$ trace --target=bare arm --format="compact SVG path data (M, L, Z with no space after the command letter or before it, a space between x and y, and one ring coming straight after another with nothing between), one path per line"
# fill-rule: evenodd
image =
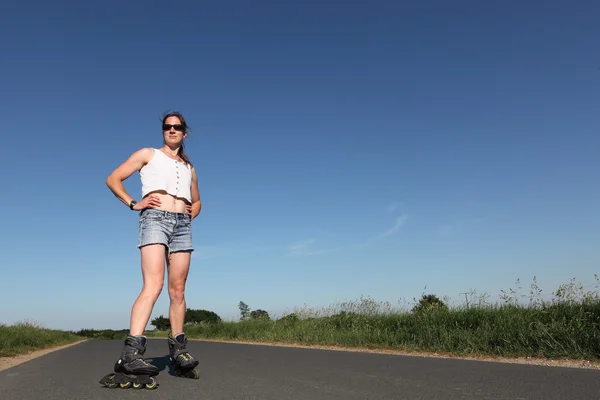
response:
M150 148L144 148L135 152L124 162L113 171L107 178L105 182L114 195L121 201L128 206L133 198L126 192L122 182L131 176L135 172L140 170L153 156L153 150Z
M196 173L195 168L192 167L192 176L191 193L192 205L191 218L193 219L200 213L202 205L199 192L198 186L198 182Z

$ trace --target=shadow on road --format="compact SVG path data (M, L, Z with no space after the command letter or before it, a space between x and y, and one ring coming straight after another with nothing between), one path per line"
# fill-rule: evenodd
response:
M160 357L156 357L147 359L147 361L154 365L158 367L159 371L163 371L168 369L168 371L169 375L174 376L175 376L172 364L170 363L170 359L169 355L167 355Z

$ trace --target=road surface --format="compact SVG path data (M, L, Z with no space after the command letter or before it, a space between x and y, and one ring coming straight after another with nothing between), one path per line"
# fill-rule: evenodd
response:
M172 376L168 364L167 341L162 339L149 339L146 356L160 367L159 387L153 390L110 389L98 384L100 378L110 372L122 346L122 341L88 341L50 353L22 364L0 371L0 399L73 400L95 399L196 399L317 400L352 400L399 399L422 400L491 399L539 400L600 399L600 370L565 368L445 359L285 347L194 341L188 343L189 350L201 360L199 381Z

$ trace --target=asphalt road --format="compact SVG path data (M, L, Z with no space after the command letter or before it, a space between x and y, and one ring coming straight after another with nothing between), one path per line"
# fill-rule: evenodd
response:
M99 379L111 371L122 346L122 341L89 341L48 354L0 372L0 399L72 400L97 399L219 399L228 400L241 399L272 400L293 399L321 400L390 399L432 400L477 399L538 399L542 400L600 399L600 372L595 370L564 368L432 358L283 347L193 341L189 341L188 348L200 361L200 380L174 377L170 372L166 339L149 339L146 356L162 369L158 378L160 386L154 390L110 389L98 384Z

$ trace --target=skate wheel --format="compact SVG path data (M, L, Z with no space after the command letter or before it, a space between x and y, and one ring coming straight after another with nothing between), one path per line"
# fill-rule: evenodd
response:
M197 369L193 369L193 370L188 371L186 375L187 375L188 378L195 379L199 379L199 371Z
M146 388L151 390L156 388L159 385L154 377L150 377L152 383L148 384L146 384Z
M111 382L109 383L107 383L106 386L111 389L113 389L117 387L118 385L117 383Z
M138 389L142 388L143 385L138 383L133 383L133 387L134 389Z
M130 387L132 384L132 382L126 381L128 382L123 382L119 384L121 388L125 389Z

